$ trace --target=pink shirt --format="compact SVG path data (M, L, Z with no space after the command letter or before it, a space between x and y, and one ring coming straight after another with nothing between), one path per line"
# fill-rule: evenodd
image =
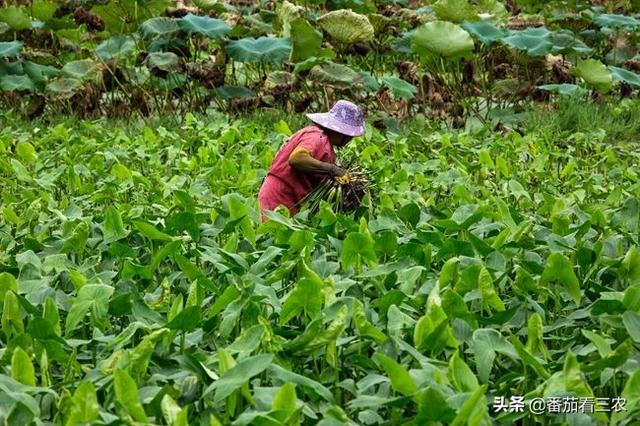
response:
M312 125L304 128L292 135L286 143L280 148L273 161L259 195L261 209L270 209L279 204L285 204L292 213L296 212L298 203L322 181L322 176L301 172L291 167L288 163L289 156L298 147L306 149L314 159L329 163L334 163L336 158L333 148L328 138L320 128ZM278 182L273 182L275 177Z
M322 180L321 176L305 173L294 169L288 163L289 157L296 147L304 148L309 151L310 155L314 158L323 162L334 163L336 156L327 136L316 126L309 126L300 130L291 136L289 140L282 146L276 155L268 172L268 175L272 175L278 178L291 187L294 197L298 200L303 199Z

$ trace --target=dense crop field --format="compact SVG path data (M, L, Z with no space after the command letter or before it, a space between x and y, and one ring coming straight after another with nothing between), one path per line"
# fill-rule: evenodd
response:
M324 425L638 425L640 417L640 81L640 2L636 0L564 1L512 0L231 0L227 2L208 0L0 0L0 425ZM339 160L358 167L361 186L370 175L372 192L346 215L318 196L294 218L281 208L261 222L256 196L271 161L287 137L304 125L304 113L326 111L338 99L352 100L365 111L368 132L339 151Z
M576 133L561 142L543 134L434 132L416 125L399 134L371 131L345 149L365 167L377 170L377 203L367 202L353 215L336 214L326 207L313 217L272 214L267 223L259 223L255 195L273 155L290 130L285 122L230 121L224 115L199 119L188 116L180 128L116 128L107 122L65 122L47 129L8 123L0 132L2 210L0 217L0 291L2 318L0 341L0 416L6 424L119 424L123 423L272 425L313 424L543 424L636 424L640 407L640 285L638 151L632 145L607 143L602 132ZM494 412L496 397L548 398L565 396L626 399L626 411L534 416L528 412Z

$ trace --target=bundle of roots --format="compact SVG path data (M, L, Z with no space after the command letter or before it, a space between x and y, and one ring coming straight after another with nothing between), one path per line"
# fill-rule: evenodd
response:
M373 181L369 172L355 165L346 166L347 174L340 178L332 178L326 179L313 190L301 203L303 207L308 209L314 213L318 211L322 201L326 202L331 206L334 211L342 213L350 213L357 209L360 205L365 195L370 194L374 186Z

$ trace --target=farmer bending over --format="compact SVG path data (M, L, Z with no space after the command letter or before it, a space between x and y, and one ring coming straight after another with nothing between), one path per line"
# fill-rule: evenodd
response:
M293 134L276 155L259 192L258 198L262 220L266 220L264 210L273 210L280 205L287 206L292 216L297 212L300 203L324 178L334 177L340 180L347 174L346 170L334 164L336 157L333 147L343 147L355 136L359 136L365 133L363 114L359 107L348 101L340 100L326 113L307 114L308 118L315 124L304 128Z

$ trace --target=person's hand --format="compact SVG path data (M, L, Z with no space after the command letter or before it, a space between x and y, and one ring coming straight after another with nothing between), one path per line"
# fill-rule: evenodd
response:
M347 174L347 170L338 166L334 164L331 168L331 174L335 177L339 177L343 176Z

